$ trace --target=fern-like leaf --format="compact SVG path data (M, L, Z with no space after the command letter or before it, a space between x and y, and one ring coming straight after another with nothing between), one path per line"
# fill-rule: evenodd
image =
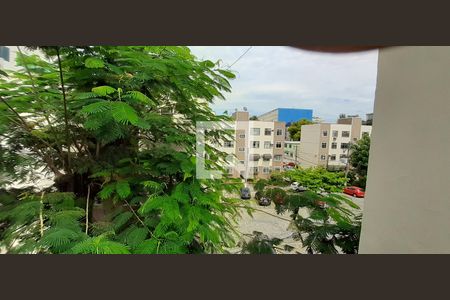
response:
M100 96L105 96L113 93L117 90L109 86L100 86L98 87L92 88L92 92L93 92Z
M124 102L111 102L112 106L112 115L115 120L119 123L124 124L137 124L139 118L135 110L128 104Z
M75 245L69 252L73 254L128 254L130 253L127 247L120 243L108 240L105 235L100 235L100 236L89 238Z
M111 101L100 101L85 106L81 109L82 113L89 115L92 114L101 113L107 111L111 109Z
M138 91L129 91L122 97L125 99L130 99L135 100L142 103L147 105L154 106L155 104L153 101L144 94Z

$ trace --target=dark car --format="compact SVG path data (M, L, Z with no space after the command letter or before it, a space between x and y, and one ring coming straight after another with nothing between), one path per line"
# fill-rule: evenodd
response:
M240 195L241 199L251 199L251 193L249 188L247 187L245 187L240 190Z
M265 197L260 197L262 198L258 199L258 204L261 206L269 206L271 204L271 200L269 198Z

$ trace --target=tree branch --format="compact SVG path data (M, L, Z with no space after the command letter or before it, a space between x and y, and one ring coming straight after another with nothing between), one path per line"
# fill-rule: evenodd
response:
M64 81L62 70L59 48L58 45L56 48L58 63L60 79L63 98L64 110L65 131L66 135L67 151L68 151L67 160L67 164L68 164L67 168L69 173L72 173L71 166L70 150L71 146L69 130L68 119L67 102L65 90Z

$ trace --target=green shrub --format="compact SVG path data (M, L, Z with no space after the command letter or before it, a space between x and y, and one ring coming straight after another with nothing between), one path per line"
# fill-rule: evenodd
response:
M276 204L284 204L287 194L283 189L279 188L271 188L264 192L264 196L268 197L269 198Z

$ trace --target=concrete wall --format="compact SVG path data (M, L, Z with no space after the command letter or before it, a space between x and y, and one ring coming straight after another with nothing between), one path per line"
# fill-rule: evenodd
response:
M302 125L302 135L299 148L299 153L298 162L301 167L310 167L317 166L319 162L320 158L319 153L319 145L321 130L321 124L315 124L311 125Z
M368 178L360 247L360 253L450 253L450 47L397 47L392 49L380 50L378 62L378 74Z

